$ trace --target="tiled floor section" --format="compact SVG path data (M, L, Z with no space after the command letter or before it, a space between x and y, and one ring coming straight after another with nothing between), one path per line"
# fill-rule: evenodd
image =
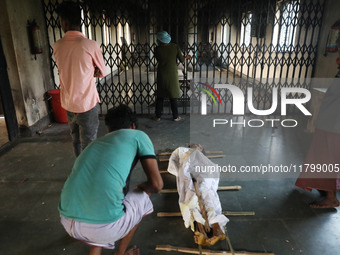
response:
M0 154L0 202L0 255L47 255L73 255L88 254L89 250L87 246L68 237L59 222L57 207L62 186L71 170L74 159L67 124L55 124L45 131L42 136L22 139L19 144L5 153ZM294 179L283 178L265 179L230 179L223 174L220 185L242 185L242 190L219 192L223 210L230 211L254 211L256 216L231 217L227 226L231 241L235 250L271 252L280 255L304 254L309 255L330 255L339 254L340 227L340 217L337 209L319 210L310 209L307 204L318 197L317 192L308 193L294 187ZM286 162L295 162L302 161L311 137L299 129L287 132L279 128L274 130L263 129L253 133L248 130L231 134L226 133L227 142L218 141L213 145L208 144L208 150L223 150L230 161L236 164L260 162L260 155L265 162L279 162L279 158ZM182 218L157 218L155 213L146 217L137 231L132 243L140 247L142 255L162 254L166 255L179 254L175 252L155 251L155 245L168 244L196 248L191 230L185 229ZM190 119L185 115L183 121L176 123L171 121L171 116L166 116L159 123L146 118L140 118L140 128L150 135L157 152L173 150L179 146L187 146L190 142ZM155 212L179 211L177 194L158 194L152 196ZM138 184L145 178L139 164L133 174L132 185ZM173 176L164 173L165 188L176 188L176 181ZM223 249L227 247L224 241L210 249ZM99 136L103 135L106 129L101 121ZM112 250L104 250L103 255L113 254ZM165 168L164 164L159 167Z

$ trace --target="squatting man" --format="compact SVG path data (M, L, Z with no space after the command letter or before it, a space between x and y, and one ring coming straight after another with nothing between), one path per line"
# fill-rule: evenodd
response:
M71 173L63 187L59 208L62 224L70 236L90 245L90 255L100 255L103 248L114 249L116 241L121 240L114 255L138 255L139 251L135 246L127 250L127 248L142 218L154 211L149 195L160 191L164 185L159 172L153 145L149 137L142 131L136 130L137 120L131 109L125 105L121 105L116 108L108 110L105 120L109 133L99 138L86 147L76 160ZM129 183L131 172L139 159L147 178L148 179L129 192Z

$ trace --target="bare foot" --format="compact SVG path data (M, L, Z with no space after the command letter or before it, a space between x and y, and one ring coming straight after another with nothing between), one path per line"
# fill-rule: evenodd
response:
M139 255L139 248L138 248L135 246L134 246L131 248L126 250L124 254L125 255ZM116 255L120 255L117 251L115 254Z
M331 208L338 207L339 205L339 201L336 199L330 199L326 198L318 202L314 202L309 205L312 208Z

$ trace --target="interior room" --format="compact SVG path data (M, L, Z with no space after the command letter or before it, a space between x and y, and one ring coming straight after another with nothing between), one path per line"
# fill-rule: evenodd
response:
M129 246L136 245L141 254L259 254L300 255L338 254L340 233L339 207L317 208L309 205L326 198L324 192L314 188L309 192L295 185L297 179L306 168L305 164L316 132L319 111L328 89L339 83L338 68L340 23L339 0L163 0L113 1L101 0L73 0L79 5L81 16L79 30L85 38L95 41L101 52L105 65L103 77L92 77L98 93L98 139L104 138L109 131L104 121L109 109L126 104L138 118L138 128L150 138L164 186L161 192L150 195L154 212L143 218ZM76 163L68 119L58 97L63 87L54 50L55 43L66 36L56 8L65 0L0 0L0 162L0 197L2 204L0 211L0 254L89 254L91 246L69 236L61 224L58 207L64 185ZM204 147L202 157L222 169L218 175L216 192L223 215L230 221L222 228L226 238L213 245L200 245L195 240L195 232L185 226L183 208L179 200L179 180L169 169L172 153L178 148L191 152L190 146L199 143ZM162 115L159 119L156 115L157 100L160 87L158 75L159 63L157 48L163 46L158 34L165 30L171 38L169 44L175 44L186 59L175 62L179 92L177 99L179 121L174 121L171 97L165 97ZM131 173L130 190L148 179L140 161ZM200 206L199 195L191 178L190 192L195 192L197 200L196 206ZM104 249L101 254L114 254L116 250ZM198 209L204 217L204 206ZM202 231L196 220L196 230ZM50 91L58 91L56 98ZM337 189L333 193L339 197Z

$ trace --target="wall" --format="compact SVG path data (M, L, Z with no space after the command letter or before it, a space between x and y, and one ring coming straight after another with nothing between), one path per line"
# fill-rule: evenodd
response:
M8 67L8 73L19 126L29 128L48 115L48 106L44 96L46 91L53 89L53 83L50 68L49 51L42 6L40 0L18 0L14 1L8 0L0 0L0 34ZM35 56L31 55L27 29L27 21L35 19L41 30L41 39L43 46L43 54L39 54Z
M338 53L328 53L325 57L325 49L326 47L328 34L332 25L340 18L340 0L327 0L326 3L323 19L319 44L315 73L314 77L323 78L327 78L334 77L338 70L335 62L338 55Z

